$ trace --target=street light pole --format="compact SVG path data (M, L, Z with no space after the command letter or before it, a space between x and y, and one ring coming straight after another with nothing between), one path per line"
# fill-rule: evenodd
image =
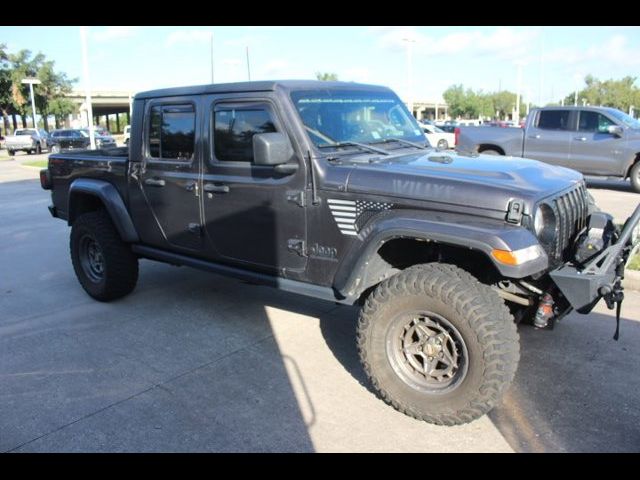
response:
M32 107L32 116L34 129L37 129L36 118L35 101L33 87L34 84L41 84L42 82L36 78L25 78L20 82L24 84L29 84L30 90L30 95Z
M88 62L87 43L86 34L87 30L87 26L81 26L80 29L81 42L83 66L83 72L85 88L86 102L89 129L90 143L91 149L95 150L96 147L94 130L93 125L93 116L91 98L90 83Z
M412 77L412 44L416 43L416 39L403 38L403 41L407 42L407 79L407 93L408 97L407 101L410 112L412 116L414 116L413 107Z
M247 45L246 47L246 54L247 70L248 78L249 82L251 80L250 69L249 51L249 47Z

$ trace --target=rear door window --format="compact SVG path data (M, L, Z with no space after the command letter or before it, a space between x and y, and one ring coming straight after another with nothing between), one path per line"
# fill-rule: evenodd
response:
M195 148L195 110L192 104L184 105L162 105L154 106L150 109L149 120L149 136L148 149L150 157L161 160L186 161L191 161Z
M547 130L570 130L570 110L544 110L539 112L539 115L537 124L537 128Z

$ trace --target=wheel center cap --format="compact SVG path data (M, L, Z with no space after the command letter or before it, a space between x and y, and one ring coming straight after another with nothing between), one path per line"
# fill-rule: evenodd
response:
M441 352L442 348L442 346L439 341L436 340L432 338L427 341L423 346L423 352L429 356L434 356Z

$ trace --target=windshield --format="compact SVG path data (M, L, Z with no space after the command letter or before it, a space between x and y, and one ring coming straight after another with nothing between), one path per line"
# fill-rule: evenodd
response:
M615 118L622 123L627 127L635 129L640 129L640 121L639 121L619 110L615 109L609 109L608 112Z
M423 132L405 106L394 93L389 92L328 89L324 90L296 91L291 93L292 100L313 143L319 147L328 146L338 143L358 142L363 144L383 142L387 139L400 139L424 144L426 139Z
M16 130L15 135L18 136L27 136L35 134L37 132L34 130Z

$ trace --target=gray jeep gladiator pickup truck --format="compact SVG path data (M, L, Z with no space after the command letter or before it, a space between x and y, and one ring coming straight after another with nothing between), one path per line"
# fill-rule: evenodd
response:
M586 175L613 177L629 179L634 190L640 193L640 122L621 111L613 108L599 107L547 107L532 110L528 116L524 128L474 127L460 127L457 148L460 152L513 156L531 158L555 165L572 168Z
M529 322L546 329L573 309L587 314L602 296L612 308L622 300L621 280L640 214L640 208L621 230L614 226L609 215L596 211L579 172L530 160L515 160L488 156L482 159L428 148L424 133L398 97L389 88L351 83L304 81L268 81L175 88L145 92L135 95L129 148L52 154L40 178L43 188L52 190L50 213L71 225L70 245L72 265L83 289L98 301L110 301L131 293L137 282L139 257L198 268L360 308L356 345L365 371L381 398L406 414L435 424L462 424L478 418L497 404L514 377L519 359L518 322Z

